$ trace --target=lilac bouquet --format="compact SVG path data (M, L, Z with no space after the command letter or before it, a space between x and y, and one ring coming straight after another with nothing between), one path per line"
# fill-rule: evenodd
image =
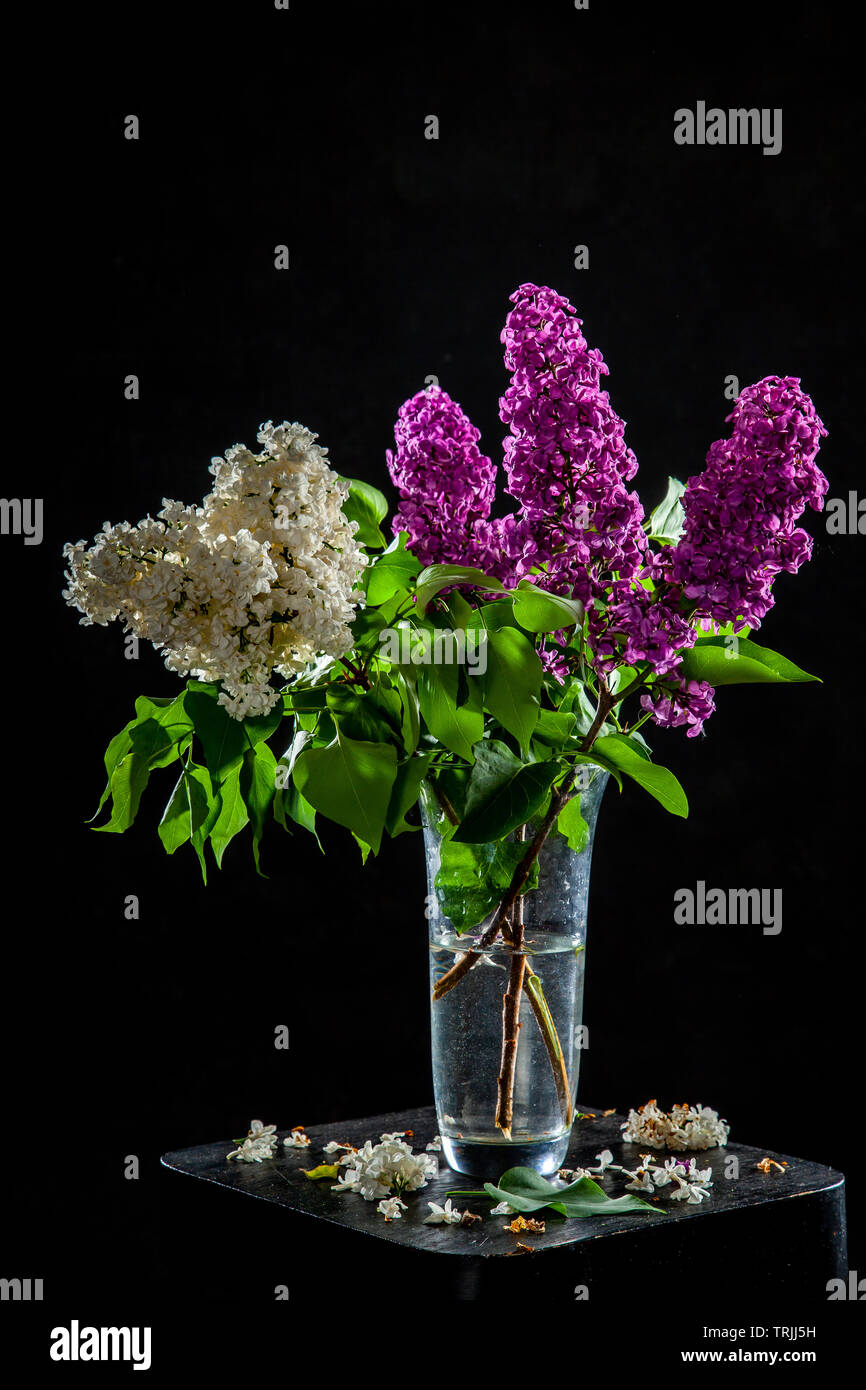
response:
M729 435L711 444L703 472L669 482L666 496L647 517L632 484L638 465L601 378L609 372L599 351L588 346L574 308L554 290L525 283L514 294L502 337L510 380L500 403L505 489L517 508L493 517L498 467L479 449L479 431L438 385L417 393L400 408L388 468L400 498L390 545L381 529L388 502L373 486L335 473L313 434L298 423L262 426L259 455L238 444L211 464L216 484L199 508L167 501L156 519L105 528L94 546L67 545L67 599L86 623L114 621L163 650L168 668L189 680L179 694L138 699L134 717L107 747L107 832L131 826L152 772L174 765L178 775L158 828L168 854L190 843L207 875L207 846L219 867L228 844L249 825L256 865L267 825L315 836L319 815L350 829L365 859L383 840L418 829L410 817L420 797L439 807L442 856L436 887L441 915L472 942L435 984L434 1000L457 987L498 937L522 963L506 997L496 1125L509 1135L523 964L521 902L538 883L538 856L549 837L559 835L580 852L589 834L579 806L586 776L633 780L673 815L688 815L686 795L672 773L654 761L640 729L650 722L698 736L713 712L715 687L740 682L792 683L817 679L751 638L772 606L775 577L796 572L811 553L811 539L798 524L807 506L820 511L828 482L814 460L826 430L797 378L770 376L742 391L728 417ZM566 1068L538 975L526 968L526 988L557 1079Z

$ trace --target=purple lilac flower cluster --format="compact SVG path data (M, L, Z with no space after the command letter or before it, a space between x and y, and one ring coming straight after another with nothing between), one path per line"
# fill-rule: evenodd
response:
M393 521L394 532L408 531L410 550L422 564L444 563L476 565L484 558L494 538L485 534L486 545L474 539L475 524L488 519L495 493L496 465L477 448L480 434L456 402L435 384L415 395L401 406L395 430L396 452L386 454L390 475L401 496L401 505Z
M695 606L697 616L757 629L774 602L770 587L780 571L795 573L812 552L812 538L795 524L807 506L820 511L829 482L814 461L821 441L827 432L797 378L772 376L742 390L728 419L733 426L730 438L712 443L704 472L689 479L684 499L685 530L670 558L668 577Z
M695 737L701 732L704 723L715 711L714 690L706 681L680 679L668 692L656 691L644 693L641 697L641 706L651 713L654 722L663 727L674 727L688 725L687 737Z
M625 443L623 422L611 406L608 393L600 389L600 379L608 370L598 349L589 349L574 308L567 299L548 288L524 283L510 298L513 305L501 336L511 381L500 403L500 418L512 431L504 443L504 465L508 480L507 490L516 500L533 536L537 565L545 564L542 586L589 603L608 574L629 578L639 569L644 551L643 512L638 496L624 486L637 472L637 459Z

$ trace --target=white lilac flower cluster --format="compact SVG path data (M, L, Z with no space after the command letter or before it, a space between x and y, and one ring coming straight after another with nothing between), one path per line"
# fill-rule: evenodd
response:
M370 1202L393 1197L400 1199L405 1193L417 1190L438 1174L438 1161L430 1154L415 1154L400 1133L382 1135L379 1143L374 1145L369 1139L360 1149L346 1153L339 1160L340 1167L344 1169L332 1190L358 1193ZM400 1218L399 1207L389 1208L386 1219Z
M699 1170L693 1157L686 1160L670 1158L661 1166L650 1164L650 1154L642 1154L639 1168L632 1170L614 1163L612 1150L606 1149L597 1155L597 1166L593 1168L560 1169L557 1176L569 1182L588 1176L605 1177L609 1174L619 1173L631 1179L625 1184L626 1189L651 1193L672 1183L676 1184L676 1190L670 1194L671 1200L684 1200L691 1204L698 1204L711 1195L708 1190L713 1181L711 1168ZM506 1214L510 1209L507 1203L501 1203L492 1214Z
M626 1123L622 1127L624 1141L646 1145L651 1148L675 1151L699 1151L727 1144L730 1127L714 1110L700 1105L693 1107L687 1104L675 1105L669 1113L661 1111L653 1099L636 1110L630 1110Z
M246 1139L234 1141L239 1146L227 1154L227 1159L248 1162L260 1162L273 1157L276 1144L275 1125L264 1126L260 1120L253 1119Z
M219 700L235 719L267 713L280 699L269 683L272 672L290 678L320 654L340 657L353 645L349 626L362 595L356 584L367 557L354 538L358 523L347 520L341 509L350 486L330 468L314 434L299 423L265 423L257 434L264 451L256 455L240 443L210 463L216 485L197 508L166 499L156 519L147 517L137 525L107 523L89 550L84 541L64 545L68 585L63 598L84 615L80 623L104 625L120 617L126 630L164 650L165 665L180 675L224 684Z
M651 1193L672 1183L676 1183L676 1190L669 1194L671 1200L682 1200L695 1205L710 1197L709 1189L712 1185L712 1172L710 1168L699 1170L693 1157L686 1160L672 1158L666 1159L663 1166L651 1165L649 1154L642 1154L641 1165L634 1171L620 1169L632 1179L626 1185L627 1189Z

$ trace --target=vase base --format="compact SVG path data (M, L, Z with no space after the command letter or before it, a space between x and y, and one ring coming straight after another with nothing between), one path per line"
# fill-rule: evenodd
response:
M570 1144L570 1132L553 1139L524 1142L472 1142L441 1136L443 1156L448 1165L456 1172L495 1182L510 1168L520 1166L530 1167L544 1176L554 1173L562 1166Z

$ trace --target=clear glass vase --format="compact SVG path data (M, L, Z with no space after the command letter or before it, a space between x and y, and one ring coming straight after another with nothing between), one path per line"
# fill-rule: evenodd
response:
M443 849L451 824L431 789L425 785L421 799L428 881L427 913L430 930L431 1024L434 1094L444 1158L455 1171L495 1180L511 1167L523 1164L547 1175L561 1167L570 1143L583 1038L582 1017L590 869L596 821L608 774L589 765L582 769L579 808L587 827L582 850L575 851L555 827L539 851L537 884L522 895L507 922L511 943L499 936L481 951L475 951L496 915L496 906L466 931L481 902L501 900L513 864L531 844L538 826L531 821L508 837L505 854L495 845L447 846L442 874ZM472 964L455 985L436 998L450 972L467 953Z

